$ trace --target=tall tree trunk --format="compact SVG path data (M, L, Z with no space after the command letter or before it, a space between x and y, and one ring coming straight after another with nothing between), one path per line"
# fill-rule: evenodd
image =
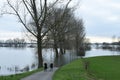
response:
M79 51L79 44L80 46L78 38L79 37L76 33L75 42L76 54L79 55L80 54Z
M57 59L59 57L58 53L59 55L58 50L56 39L54 39L54 48L56 55Z
M58 53L59 55L57 45L55 43L54 46L55 51L57 59L59 57Z
M37 44L38 56L38 68L42 67L43 65L42 52L42 43L41 36L36 37L39 38L37 40Z
M60 54L62 54L63 56L64 52L61 44L60 47Z

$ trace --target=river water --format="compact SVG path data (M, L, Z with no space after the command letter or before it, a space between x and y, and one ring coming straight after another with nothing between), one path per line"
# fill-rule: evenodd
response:
M0 76L5 75L9 75L19 73L21 73L27 70L31 71L32 70L36 69L37 67L38 62L37 57L36 53L35 55L36 49L32 48L9 48L1 47L0 50ZM92 49L91 51L87 51L85 57L103 56L119 55L120 55L120 52L115 51L111 51L99 49ZM68 50L67 52L66 50L66 54L64 54L61 58L56 61L59 65L67 64L68 63L72 61L72 60L77 58L77 57L74 53L73 55L74 51L72 51ZM55 57L53 49L43 49L42 52L43 52L43 56L44 62L48 63L48 64L52 62L54 62L55 58L53 57Z
M100 49L93 49L90 51L86 51L85 57L89 57L102 56L107 56L120 55L120 51L113 51Z

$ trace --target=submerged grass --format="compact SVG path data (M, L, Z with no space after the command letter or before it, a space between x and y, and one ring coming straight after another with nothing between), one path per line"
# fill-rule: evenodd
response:
M76 60L72 62L71 63L66 65L62 67L56 71L53 77L53 80L120 80L120 69L119 71L120 65L120 56L106 56L102 57L98 57L88 58ZM83 61L88 61L89 63L89 65L88 70L85 70L84 66Z
M42 68L32 71L19 74L7 76L0 76L0 80L20 80L20 79L32 74L40 71L44 69Z

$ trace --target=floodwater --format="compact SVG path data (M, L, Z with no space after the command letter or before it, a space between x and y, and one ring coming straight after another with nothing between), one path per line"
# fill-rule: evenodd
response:
M1 47L0 50L0 75L8 75L15 74L27 71L31 71L32 70L37 69L38 63L37 55L36 53L36 49L32 48L9 48ZM52 50L54 49L44 49L41 51L45 54L43 54L44 62L48 63L49 61L52 62L54 61L54 55Z
M4 75L15 74L16 73L15 69L16 67L20 70L22 70L24 67L32 65L34 62L36 65L36 61L35 57L36 57L33 53L32 47L31 49L29 48L21 48L23 49L19 48L21 49L15 48L6 48L2 47L4 48L0 48L0 75ZM20 71L18 72L17 70L18 74Z
M0 50L0 76L5 75L9 75L13 74L20 73L24 72L28 70L29 71L36 69L38 65L36 64L38 64L37 55L35 54L36 50L37 49L31 48L9 48L1 47ZM114 51L105 50L99 49L92 49L91 51L87 51L85 57L103 56L119 55L120 55L120 52ZM70 62L74 59L78 58L74 53L74 51L71 51L69 50L65 52L67 53L61 56L63 57L61 57L57 60L56 61L57 64L62 65L66 64ZM55 59L55 55L53 49L44 49L42 50L43 54L43 58L44 62L48 63L48 64L52 62L53 63Z
M89 57L102 56L107 56L120 55L120 51L113 51L100 49L93 49L90 51L86 51L85 57Z

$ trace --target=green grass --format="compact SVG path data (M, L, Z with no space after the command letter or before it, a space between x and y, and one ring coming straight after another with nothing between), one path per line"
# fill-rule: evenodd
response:
M86 80L86 76L85 78L86 74L86 73L82 65L82 62L80 58L79 60L75 60L75 61L60 68L56 71L53 77L53 80Z
M108 56L106 57L101 57L89 58L85 59L88 60L90 62L89 73L92 73L93 76L96 77L97 80L100 80L98 79L103 80L120 80L120 69L119 71L120 67L120 56Z
M41 68L36 70L28 72L27 72L20 74L13 75L7 76L0 76L0 80L20 80L20 79L32 74L39 71L44 70Z
M120 80L120 56L107 56L105 57L98 57L88 58L81 60L81 59L73 61L73 62L62 67L56 71L53 77L53 80ZM81 61L89 61L89 66L88 70L85 70L83 66L83 62Z

